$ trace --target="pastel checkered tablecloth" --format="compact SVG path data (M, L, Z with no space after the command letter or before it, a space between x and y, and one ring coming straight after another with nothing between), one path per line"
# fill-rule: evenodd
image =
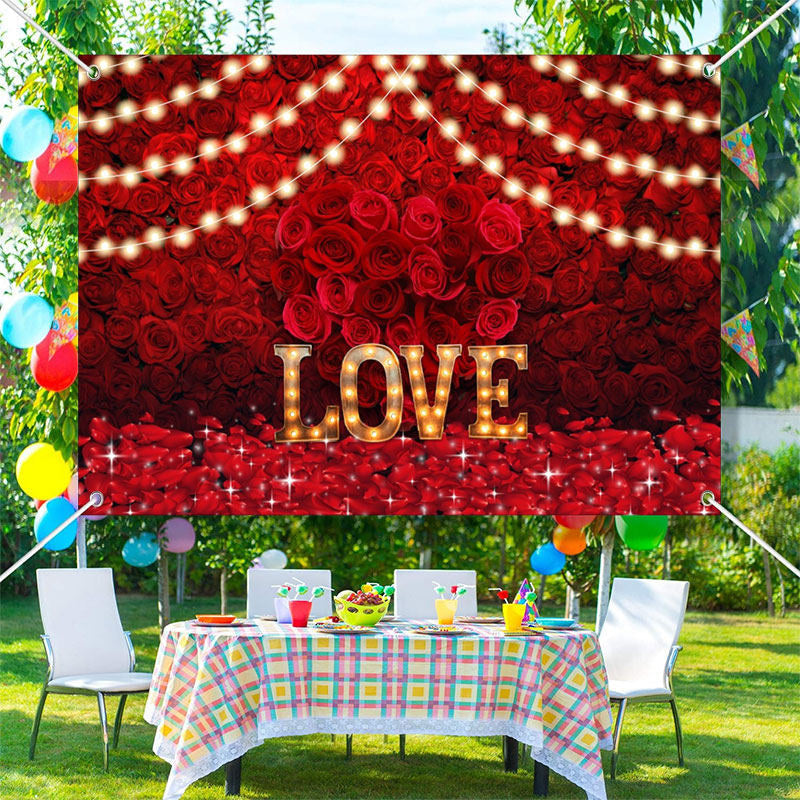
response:
M411 632L414 622L382 623L373 634L358 636L329 634L261 621L254 625L227 629L200 627L192 623L175 623L164 630L144 717L157 728L153 751L173 765L163 800L178 799L189 784L238 757L267 738L312 733L394 733L478 736L507 735L532 746L534 757L586 790L589 800L606 800L600 751L611 747L611 718L606 673L595 634L591 631L553 632L537 638L504 637L501 626L470 626L468 637L428 637Z

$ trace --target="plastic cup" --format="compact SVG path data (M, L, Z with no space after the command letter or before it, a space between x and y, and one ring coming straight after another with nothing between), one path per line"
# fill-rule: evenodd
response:
M456 613L458 602L457 598L450 599L442 598L437 598L435 601L438 625L452 625Z
M289 602L288 598L282 597L276 597L274 600L274 604L276 619L278 623L291 624L292 620L289 608Z
M295 627L307 627L308 620L311 612L312 605L312 601L308 600L301 600L295 599L288 602L291 619L291 624Z
M505 623L505 630L508 632L518 632L522 630L522 625L527 605L522 603L506 603L502 606Z

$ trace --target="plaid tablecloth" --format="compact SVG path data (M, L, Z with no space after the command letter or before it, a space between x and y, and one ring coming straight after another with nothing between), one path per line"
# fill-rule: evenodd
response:
M164 630L144 717L157 727L153 751L173 765L163 800L178 799L189 784L239 756L267 738L312 733L392 733L452 735L507 735L533 747L533 756L584 789L591 800L606 800L600 751L611 747L611 718L605 669L595 634L589 631L555 632L536 638L504 638L501 626L472 626L467 637L430 637L412 633L410 622L383 623L372 635L335 635L268 622L228 629L199 627L190 622L173 624Z

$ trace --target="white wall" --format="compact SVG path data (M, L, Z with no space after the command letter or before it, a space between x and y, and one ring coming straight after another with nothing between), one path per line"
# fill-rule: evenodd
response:
M800 444L800 409L787 410L750 407L735 407L731 408L722 408L722 439L724 444L736 449L742 449L754 444L770 452L775 450L782 444Z

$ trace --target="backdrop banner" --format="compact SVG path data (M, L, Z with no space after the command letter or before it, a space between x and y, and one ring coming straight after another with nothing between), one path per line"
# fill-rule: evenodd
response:
M689 60L640 57L377 56L105 56L99 81L84 81L80 93L80 501L98 489L107 499L99 514L701 514L700 492L720 490L719 87L687 68Z

